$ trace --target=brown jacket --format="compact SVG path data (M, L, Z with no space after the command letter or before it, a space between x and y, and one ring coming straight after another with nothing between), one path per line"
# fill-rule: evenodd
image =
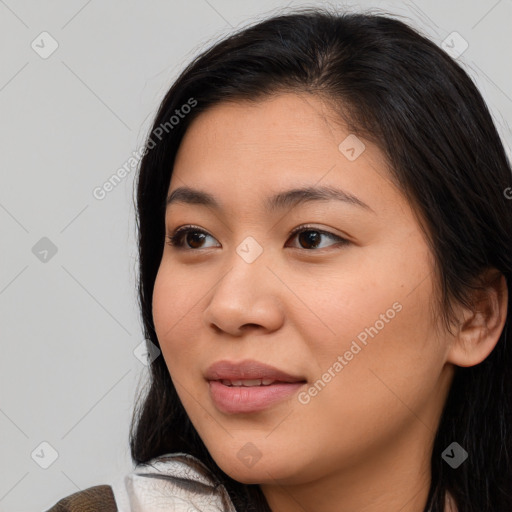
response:
M117 508L111 486L109 485L98 485L78 492L62 499L46 512L117 512Z

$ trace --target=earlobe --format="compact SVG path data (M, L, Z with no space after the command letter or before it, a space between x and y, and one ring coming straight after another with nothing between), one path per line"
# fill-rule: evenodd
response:
M499 340L504 327L507 316L508 304L508 289L506 280L504 275L495 269L490 269L482 275L483 290L474 290L473 301L474 306L471 310L461 306L460 313L460 321L446 360L457 366L466 367L474 366L485 360L495 347Z

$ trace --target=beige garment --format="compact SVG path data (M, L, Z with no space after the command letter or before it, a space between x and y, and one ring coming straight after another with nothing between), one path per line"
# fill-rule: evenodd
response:
M204 464L192 455L183 453L174 453L160 456L145 464L136 466L135 470L111 486L119 512L155 512L160 511L193 512L237 512L224 486L217 482L214 476Z

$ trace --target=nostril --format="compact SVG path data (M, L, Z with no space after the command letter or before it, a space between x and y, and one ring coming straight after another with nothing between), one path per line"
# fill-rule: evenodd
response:
M249 324L245 324L239 329L247 330L247 328L257 328L261 327L257 324L251 323L247 323Z

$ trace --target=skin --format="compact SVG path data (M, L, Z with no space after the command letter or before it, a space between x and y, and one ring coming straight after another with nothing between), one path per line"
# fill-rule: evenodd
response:
M363 139L367 149L352 162L337 147L350 134L317 96L286 93L254 103L222 103L199 115L188 129L178 151L168 193L184 185L209 192L224 206L222 210L179 202L167 207L166 230L169 235L178 227L194 223L209 234L206 238L184 237L184 249L165 245L153 295L154 323L165 361L187 414L221 470L242 483L259 483L273 511L349 512L422 511L428 496L433 439L456 365L469 366L482 361L493 350L505 323L507 294L503 279L497 279L482 300L487 306L480 315L459 308L460 323L453 336L434 322L431 305L434 299L433 260L414 212L400 191L392 184L384 156L376 146ZM305 376L307 390L343 356L364 329L375 324L397 302L402 308L383 326L339 372L305 405L294 396L258 413L229 414L219 411L210 397L204 373L213 362L223 359L238 361L249 358L273 365L291 374ZM263 209L264 198L299 185L331 185L359 197L371 210L334 200L306 203L270 214ZM325 234L316 243L290 231L304 223L349 240L345 245ZM250 235L264 250L254 262L248 264L235 250ZM249 468L236 454L250 441L261 458Z

